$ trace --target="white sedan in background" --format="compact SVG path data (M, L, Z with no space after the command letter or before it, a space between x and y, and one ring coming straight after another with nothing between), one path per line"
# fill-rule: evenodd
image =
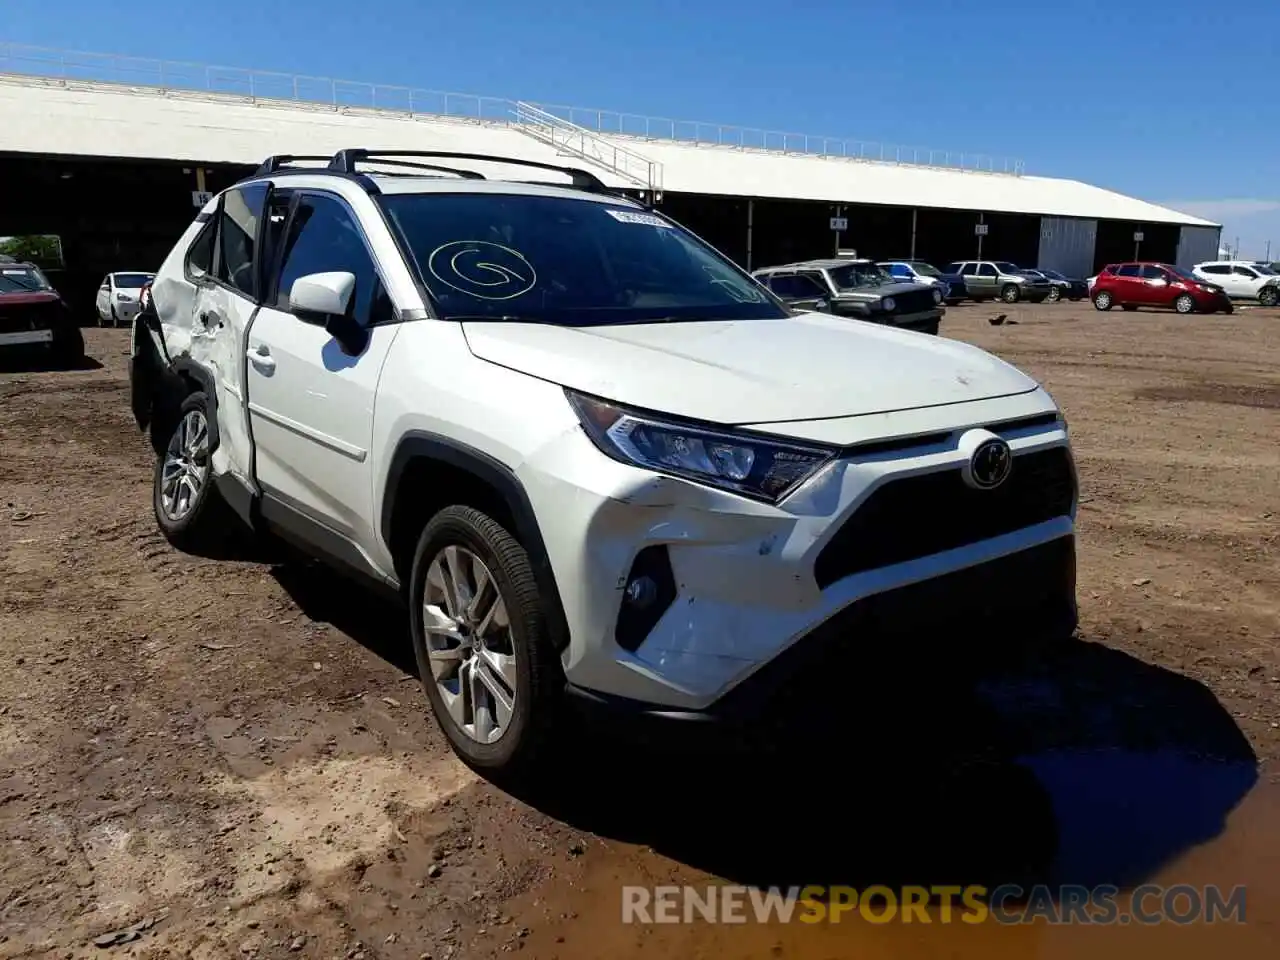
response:
M122 324L130 324L139 309L139 297L142 286L154 280L155 274L147 272L117 272L106 275L97 292L96 305L99 325L118 326Z

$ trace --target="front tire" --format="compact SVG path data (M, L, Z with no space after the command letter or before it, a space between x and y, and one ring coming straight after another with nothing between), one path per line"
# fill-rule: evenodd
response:
M209 407L205 393L197 391L187 396L181 404L176 421L157 459L153 480L153 507L158 526L168 541L177 548L188 551L201 547L226 532L228 517L222 499L215 488L211 465Z
M435 515L421 533L413 564L409 596L411 634L421 682L437 720L458 756L471 767L490 777L515 780L531 769L559 718L565 682L550 641L546 615L528 555L512 534L487 514L468 506L449 506Z
M1096 309L1103 312L1110 310L1114 304L1111 294L1105 291L1096 294L1093 298L1093 304Z
M1259 291L1258 300L1260 304L1265 307L1275 307L1280 300L1280 288L1268 286Z
M1059 288L1053 287L1045 297L1045 301L1051 303L1056 303L1062 298L1062 294Z
M1004 303L1009 304L1017 303L1020 298L1020 291L1017 285L1011 283L1005 285L1001 291L1000 298Z
M1185 315L1194 312L1196 307L1195 300L1188 294L1182 294L1175 301L1174 306L1177 313Z

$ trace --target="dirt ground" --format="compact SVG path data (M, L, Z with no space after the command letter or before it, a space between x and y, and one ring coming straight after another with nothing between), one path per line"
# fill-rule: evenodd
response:
M0 957L473 958L515 953L538 958L687 957L1072 956L1085 949L1129 955L1136 942L1187 955L1276 956L1280 927L1280 312L1255 310L1210 317L1109 313L1066 304L1007 308L1008 323L990 325L990 306L952 308L943 333L981 344L1039 377L1067 411L1082 479L1079 644L939 677L919 655L871 681L865 711L856 695L807 739L760 759L672 756L604 728L584 735L581 748L525 797L512 798L457 764L430 718L396 612L316 567L181 555L159 537L150 510L151 454L127 412L125 331L86 330L96 370L0 372ZM1136 882L1249 884L1248 926L1088 930L941 926L623 925L620 886L707 882L798 883ZM962 762L981 740L985 763Z

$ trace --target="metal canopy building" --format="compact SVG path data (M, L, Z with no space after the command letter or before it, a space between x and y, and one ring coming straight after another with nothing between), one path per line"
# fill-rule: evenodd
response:
M917 257L937 262L981 256L1087 275L1106 262L1140 256L1186 264L1217 256L1220 225L1080 182L1027 175L1018 161L544 105L499 99L159 61L60 52L0 44L0 234L55 233L62 235L68 270L95 284L106 270L152 268L193 213L193 192L220 189L273 153L328 155L343 147L444 150L503 155L586 167L614 187L659 197L664 210L749 268L832 253L838 245L877 258Z

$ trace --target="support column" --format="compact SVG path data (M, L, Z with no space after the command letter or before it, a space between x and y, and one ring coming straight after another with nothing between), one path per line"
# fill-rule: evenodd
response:
M916 260L917 224L917 216L918 212L916 208L912 208L911 221L911 233L909 259Z
M984 233L977 233L977 259L982 261L982 250L984 237ZM980 212L978 220L979 225L984 224L984 214Z
M746 271L751 272L753 264L753 239L754 217L754 200L749 198L747 209L747 227L746 250Z
M196 190L202 193L206 191L206 185L205 172L204 168L198 166L195 168L196 180Z

